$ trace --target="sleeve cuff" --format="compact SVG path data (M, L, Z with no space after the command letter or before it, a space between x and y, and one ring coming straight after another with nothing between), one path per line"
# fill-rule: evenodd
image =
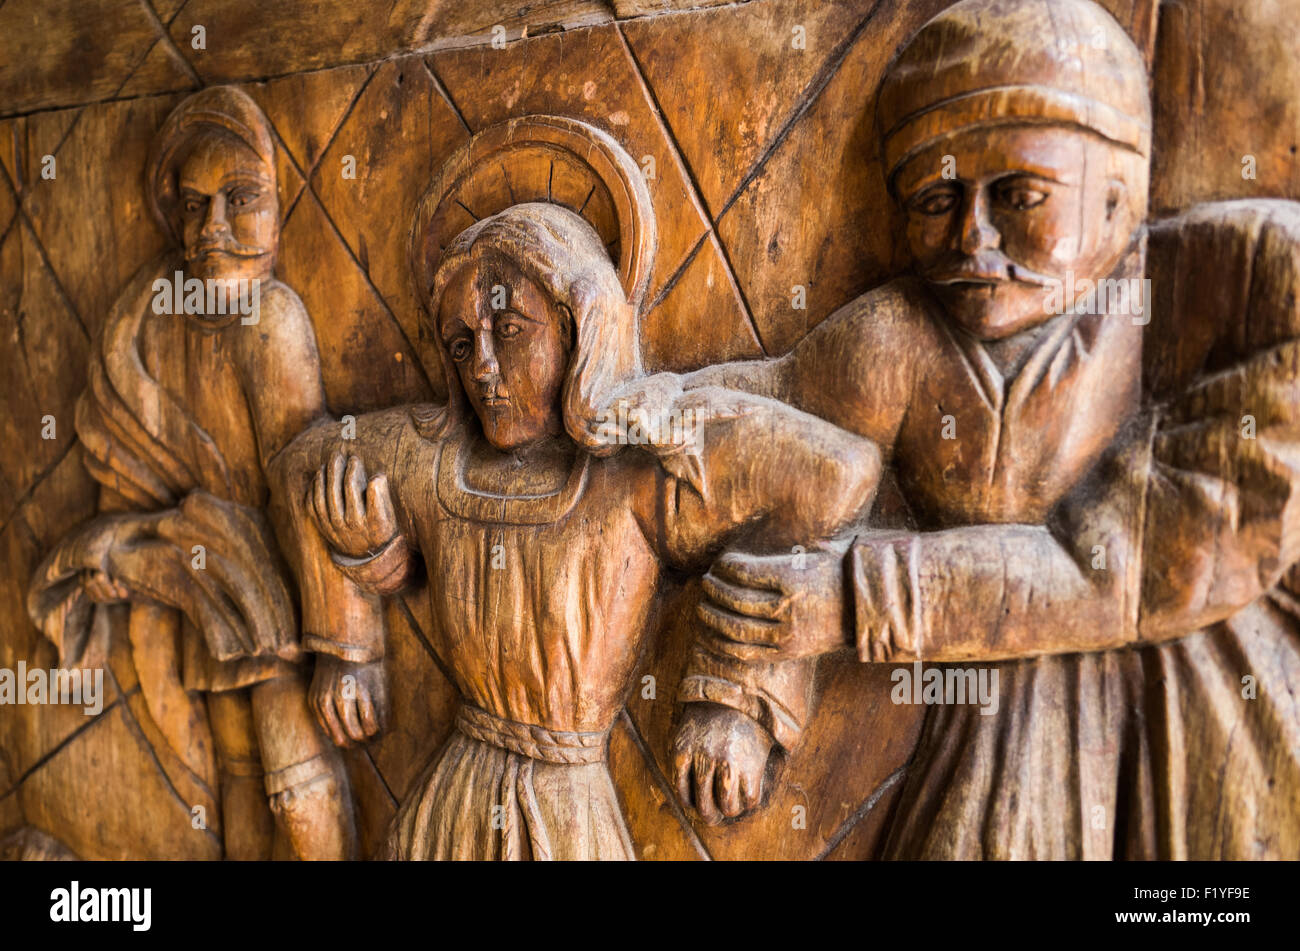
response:
M327 639L314 634L308 634L303 637L302 645L305 650L319 654L326 654L350 663L371 663L383 659L383 652L371 647L344 643Z
M378 595L390 595L405 587L411 564L411 553L402 534L397 534L378 553L359 558L353 558L331 551L331 559L345 575L364 590Z
M710 702L731 708L747 716L765 729L783 750L790 751L797 745L802 733L802 725L796 722L788 712L767 698L756 696L737 683L719 677L703 675L689 675L680 682L677 698L681 702Z

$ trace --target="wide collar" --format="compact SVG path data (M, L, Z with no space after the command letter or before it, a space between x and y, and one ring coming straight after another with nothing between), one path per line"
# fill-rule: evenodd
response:
M536 525L553 523L567 515L585 490L591 458L590 453L580 452L572 467L565 483L557 492L543 495L498 495L471 488L464 478L464 460L465 438L461 432L443 441L440 446L437 464L436 490L439 502L450 514L464 519L501 524Z

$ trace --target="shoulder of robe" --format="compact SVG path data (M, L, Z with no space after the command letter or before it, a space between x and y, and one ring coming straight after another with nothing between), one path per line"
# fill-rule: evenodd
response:
M1146 329L1144 346L1149 378L1157 391L1195 373L1212 370L1300 335L1300 203L1277 198L1204 203L1176 216L1153 223L1149 228L1146 273L1151 282L1151 323Z
M917 335L930 336L934 330L930 314L933 309L933 299L921 280L910 276L902 276L891 280L858 296L831 314L824 322L831 329L880 343L896 340L914 341Z
M399 449L406 455L414 454L425 441L419 437L412 416L412 406L400 406L357 415L344 413L338 417L321 417L298 434L275 458L275 466L289 468L318 467L337 451L347 452L355 448L360 455L370 456L373 465L376 450L388 455L385 466L396 459ZM431 447L436 448L436 443L429 443Z
M281 341L296 339L305 332L315 339L314 327L305 306L293 288L277 279L273 279L262 284L259 293L259 328L263 334Z

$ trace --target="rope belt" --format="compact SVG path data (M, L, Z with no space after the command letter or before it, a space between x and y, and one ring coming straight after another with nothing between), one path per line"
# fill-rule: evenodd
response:
M598 763L605 760L605 742L609 731L593 732L566 732L549 730L539 726L520 723L499 717L478 708L466 705L461 707L457 715L456 726L466 736L529 758L555 764L574 765Z

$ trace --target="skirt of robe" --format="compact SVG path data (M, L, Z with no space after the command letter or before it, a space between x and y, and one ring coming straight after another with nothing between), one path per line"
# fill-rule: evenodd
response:
M931 707L884 840L883 857L905 859L1300 859L1300 639L1300 604L1277 588L1224 622L1168 643L1135 649L999 663L1000 697L998 713L984 716L975 705Z
M636 857L605 761L575 764L545 762L471 737L457 729L424 772L393 819L383 858L406 860L630 860Z

